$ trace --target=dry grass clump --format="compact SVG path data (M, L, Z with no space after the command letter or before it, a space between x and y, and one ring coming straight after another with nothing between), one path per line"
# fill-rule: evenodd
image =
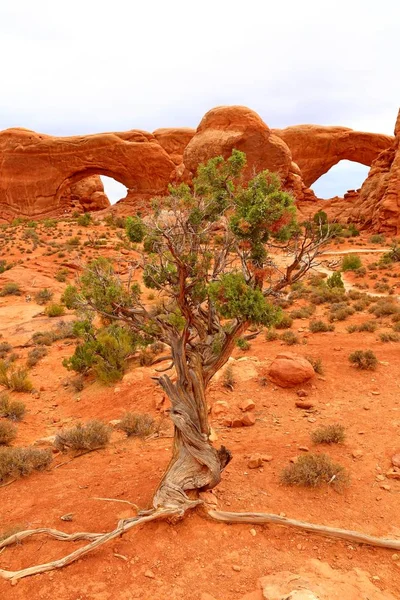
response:
M104 447L109 443L111 435L111 428L106 424L97 420L92 420L85 424L79 423L74 427L61 431L56 437L54 444L57 449L63 452L70 450L79 452L96 450Z
M8 363L3 360L0 360L0 384L9 389L13 391L20 392L30 392L33 388L32 384L28 377L26 370L20 367L16 367L12 366Z
M370 350L363 351L361 350L357 350L349 355L349 361L353 364L358 368L364 370L375 370L378 364L377 356Z
M234 377L232 365L228 365L225 369L223 375L222 382L224 387L228 389L233 390L234 386L236 382Z
M29 447L25 448L0 448L0 482L10 477L16 478L22 476L27 476L35 470L42 470L48 467L52 460L52 454L51 449L39 449Z
M309 328L312 333L325 332L329 332L334 330L334 326L328 324L321 320L312 319L309 324Z
M35 348L28 353L27 362L26 361L27 367L29 367L30 368L34 366L38 363L40 359L47 355L47 351L46 347L42 345Z
M300 342L299 337L293 331L287 330L280 336L280 340L284 342L284 343L288 345L292 345L299 344Z
M322 361L320 358L316 358L311 356L306 356L305 358L310 362L313 367L314 370L316 374L322 375L324 374L324 370L323 368Z
M341 424L336 423L331 425L323 426L317 429L311 433L311 438L314 444L333 444L342 443L345 439L345 429Z
M394 342L398 342L400 341L400 337L399 333L393 332L382 332L379 337L380 341L385 342L383 343Z
M11 423L7 421L3 422L0 421L0 445L8 445L12 443L15 439L17 435L17 427Z
M293 321L292 317L287 314L288 313L283 313L280 319L276 325L275 324L276 329L289 329L292 327Z
M0 345L0 359L4 359L8 353L13 349L12 345L7 342L1 342Z
M23 417L26 411L25 405L23 402L10 400L6 394L0 397L0 417L4 417L11 420L20 421Z
M336 485L345 484L348 480L348 476L344 468L340 465L332 461L330 457L324 454L310 454L301 455L295 463L290 465L283 470L281 474L281 482L287 485L293 485L309 487L317 487L326 483Z
M156 428L156 423L152 416L147 414L126 412L118 426L118 428L126 433L128 437L137 436L135 437L145 438L155 432Z

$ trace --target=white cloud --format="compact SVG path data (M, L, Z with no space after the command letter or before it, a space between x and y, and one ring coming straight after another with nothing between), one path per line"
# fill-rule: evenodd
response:
M280 4L261 0L205 0L201 2L153 0L142 2L135 0L73 0L56 2L45 0L16 0L0 7L0 50L2 61L0 104L0 129L21 126L52 134L64 135L136 128L151 130L161 126L196 126L207 109L219 104L245 104L256 110L272 128L305 122L344 125L359 129L392 133L400 95L400 80L398 67L400 7L396 0L378 3L370 0L337 0L333 2L287 0Z

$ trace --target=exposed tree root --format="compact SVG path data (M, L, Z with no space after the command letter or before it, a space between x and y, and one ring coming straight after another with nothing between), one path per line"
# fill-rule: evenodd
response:
M96 533L80 532L72 534L67 534L58 530L43 528L39 529L22 531L15 534L4 540L0 544L0 549L31 536L40 534L44 534L62 541L90 540L90 543L74 551L61 559L15 571L9 571L0 569L0 577L10 581L14 581L29 576L61 568L75 561L96 548L119 536L135 526L154 520L180 515L181 511L174 509L160 509L149 515L130 518L119 521L118 525L113 531L106 533Z
M278 515L266 513L237 513L211 509L206 512L212 519L230 523L240 523L261 524L270 523L292 527L325 536L338 538L357 543L369 545L377 547L400 550L400 540L396 540L372 536L354 531L313 524L297 520L285 518Z

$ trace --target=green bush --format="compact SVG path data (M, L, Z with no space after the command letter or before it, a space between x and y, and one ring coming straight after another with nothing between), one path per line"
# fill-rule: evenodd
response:
M310 321L309 325L309 329L312 333L325 332L329 332L334 330L334 326L328 324L321 320L320 320L315 319Z
M337 288L345 290L344 289L344 283L342 279L340 271L336 271L327 279L326 284L330 289Z
M155 421L151 415L145 414L127 412L123 417L118 425L118 428L126 433L128 437L134 436L136 437L145 438L154 433L156 429L156 425Z
M69 273L68 269L62 268L57 271L55 275L55 279L60 282L65 282L67 277Z
M35 470L43 470L48 467L52 460L52 453L51 449L41 450L43 449L27 448L0 448L0 482L10 477L15 478L22 476L27 476Z
M18 296L22 294L19 284L14 282L10 282L6 284L1 288L0 292L0 296L14 295Z
M291 328L293 323L293 319L286 313L282 313L280 318L276 325L275 324L276 329L289 329Z
M250 348L250 344L245 338L241 337L236 340L236 344L239 349L243 351L248 351Z
M370 350L363 351L361 350L357 350L349 355L349 361L353 364L358 368L364 370L375 370L378 364L377 358L374 353Z
M284 469L281 475L282 482L287 485L293 485L309 487L316 487L325 484L340 485L348 482L348 477L343 467L333 462L330 457L324 454L315 454L309 453L300 456L295 463L290 465Z
M279 339L279 335L274 328L273 328L266 330L265 337L266 341L274 341L278 339Z
M335 444L343 442L345 439L345 430L342 425L337 423L338 424L334 424L320 427L311 433L311 438L314 444Z
M65 310L63 306L54 302L46 307L45 312L46 315L51 318L63 316L65 314Z
M96 420L88 421L85 425L79 423L74 427L61 431L56 437L54 444L57 449L63 452L70 450L78 452L96 450L104 447L109 443L111 435L111 428L103 422Z
M342 263L341 265L342 271L354 271L362 267L362 263L360 257L356 254L348 254L343 257Z
M135 216L131 217L130 216L126 218L125 227L127 236L130 241L135 243L139 243L143 241L145 234L145 227L143 221L139 217Z
M77 219L77 223L79 226L88 227L92 221L92 217L91 217L90 213L86 213L79 215L79 217Z
M385 243L386 239L384 235L380 234L374 234L369 238L369 242L375 244L381 244Z

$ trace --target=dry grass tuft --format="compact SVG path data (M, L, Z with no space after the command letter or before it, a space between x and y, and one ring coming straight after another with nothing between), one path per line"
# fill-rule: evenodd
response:
M103 422L96 420L92 420L85 424L79 423L76 426L66 430L62 430L56 437L54 444L57 449L63 452L70 450L79 452L96 450L104 447L109 443L111 435L111 428Z
M21 421L26 411L25 403L18 401L13 401L9 399L8 395L5 394L0 397L0 417L4 417L16 421Z
M8 445L13 442L17 435L17 427L11 423L7 421L3 422L0 421L0 445Z
M48 467L52 460L52 453L50 449L38 449L27 447L29 448L0 448L0 482L10 477L16 478L22 476L27 476L35 470L42 470Z
M144 438L155 432L157 427L154 419L151 415L145 414L127 412L123 417L117 428L126 433L128 437L135 436L142 438Z
M335 444L343 442L345 439L345 429L342 425L338 424L334 424L320 427L311 433L311 437L312 441L316 444Z
M281 482L287 485L293 485L309 487L316 487L325 484L342 485L348 482L348 476L344 468L340 465L333 462L330 457L324 454L314 454L310 453L299 457L297 461L284 469L281 475Z

